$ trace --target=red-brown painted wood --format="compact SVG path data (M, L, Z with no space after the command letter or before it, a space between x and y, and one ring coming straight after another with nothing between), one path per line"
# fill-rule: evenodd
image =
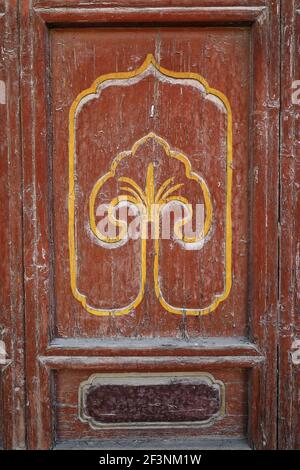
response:
M1 276L4 280L1 303L5 306L4 324L11 363L2 375L0 399L2 403L5 447L25 447L24 416L26 412L27 448L44 449L76 441L79 447L82 441L141 437L141 430L94 429L79 420L78 389L94 373L118 374L208 372L225 385L225 415L209 426L201 427L142 430L143 437L223 437L245 439L253 449L275 449L277 444L277 345L281 345L279 445L283 448L297 447L296 384L299 378L289 359L290 339L297 335L296 314L296 288L293 283L295 241L299 235L294 222L297 211L296 197L288 188L297 184L296 151L291 149L293 136L285 120L297 121L286 91L290 78L287 65L282 68L282 119L281 192L279 209L280 42L280 5L283 13L282 41L296 41L296 3L277 0L154 0L69 1L65 0L24 0L20 2L0 2L0 10L6 8L6 15L0 19L11 32L0 37L6 48L5 69L0 69L11 90L1 124L1 149L9 158L1 161L1 177L7 190L1 192L6 223L0 223L3 234ZM232 263L232 288L226 300L213 312L204 316L174 315L163 308L155 294L153 271L154 243L147 241L146 288L142 302L128 316L93 316L71 294L68 238L69 142L69 110L76 96L102 74L132 71L141 66L148 54L152 54L159 66L174 72L201 74L211 86L226 95L231 106L233 122ZM182 87L181 98L166 81L159 83L152 77L137 84L135 95L130 87L104 91L100 100L86 106L77 121L77 203L84 217L78 226L80 285L90 297L92 303L117 308L135 297L139 279L135 260L139 258L138 244L131 243L117 250L106 250L91 244L85 233L89 194L97 179L107 172L114 157L121 151L129 150L138 139L151 132L163 137L172 147L188 156L195 171L203 176L210 189L216 222L210 242L200 251L183 251L171 241L162 242L161 283L163 293L169 303L192 309L210 302L213 291L219 290L223 280L222 251L225 230L224 213L226 180L224 172L224 149L226 120L211 103L207 103L192 90ZM128 165L130 175L143 187L146 177L145 161L150 162L154 150L157 161L155 176L160 183L171 173L181 179L180 167L164 165L162 148L152 142L144 147L138 164ZM279 211L281 220L281 326L278 330L278 265ZM285 50L282 64L290 64L294 59ZM291 390L294 415L288 410ZM187 190L190 198L196 197L191 184ZM26 380L26 411L23 384L24 376ZM154 116L148 109L155 101ZM23 311L23 281L26 298ZM25 366L22 347L25 338Z
M282 105L281 120L281 177L280 216L281 236L280 259L280 322L279 329L280 343L279 364L280 368L279 387L279 449L300 449L300 428L299 397L300 373L299 364L293 364L292 355L295 351L292 347L296 340L300 338L299 303L299 274L300 270L299 257L300 226L299 221L299 189L300 175L299 170L300 144L299 119L300 103L296 103L293 99L293 94L297 90L293 86L293 82L300 79L299 43L300 35L300 1L284 1L282 5L282 45L281 98Z
M20 77L19 50L18 1L0 1L0 79L1 83L0 102L0 181L1 185L0 198L1 213L0 228L1 237L0 250L0 303L1 307L0 320L0 340L4 341L6 352L6 363L0 364L1 410L0 414L1 442L5 448L25 449L25 444L24 344L23 276L22 247L22 188L20 126L20 92L19 81Z

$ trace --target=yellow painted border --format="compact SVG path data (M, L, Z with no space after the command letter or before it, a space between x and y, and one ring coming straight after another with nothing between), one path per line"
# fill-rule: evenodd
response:
M154 275L155 283L155 292L162 306L170 313L192 315L202 315L207 314L215 310L221 302L227 298L231 290L232 278L232 230L231 209L232 187L232 114L230 105L226 96L221 92L210 87L204 78L197 73L187 72L176 72L168 70L158 64L152 54L148 54L143 64L137 70L126 72L116 72L100 76L94 82L91 87L81 92L76 98L72 104L69 114L69 196L68 200L69 220L69 227L68 232L69 240L70 270L71 288L73 295L89 313L96 315L111 315L109 314L122 315L128 313L139 305L144 295L146 275L142 266L141 286L140 291L136 299L129 305L123 309L109 310L98 309L88 305L86 296L79 292L76 279L77 275L75 237L75 117L77 108L81 101L89 95L96 94L98 87L103 83L109 80L113 80L128 79L136 77L141 74L152 64L161 74L171 78L190 79L197 81L204 87L207 94L210 94L220 99L227 111L227 156L226 173L227 177L226 192L226 233L225 266L225 288L223 293L215 296L215 300L210 306L200 309L191 309L177 308L172 306L166 302L162 295L159 284L159 239L155 243ZM142 240L142 261L146 255L146 240Z

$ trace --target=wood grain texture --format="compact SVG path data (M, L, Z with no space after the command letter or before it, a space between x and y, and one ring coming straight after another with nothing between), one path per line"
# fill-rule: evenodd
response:
M291 358L291 350L293 342L300 337L299 304L299 274L300 270L299 261L299 245L300 235L299 212L300 208L299 191L300 174L299 169L300 148L299 129L299 104L293 103L292 94L295 90L292 86L293 82L300 79L299 43L300 33L300 1L282 1L282 41L281 98L282 102L281 121L281 164L280 185L281 191L280 202L281 245L280 260L280 325L279 329L280 341L279 360L280 368L279 391L279 449L300 449L300 428L299 397L300 375L299 366L293 364Z
M3 448L25 449L25 417L24 376L24 353L23 282L22 243L22 185L21 162L19 65L18 1L0 1L0 73L1 87L0 120L0 176L1 188L0 195L1 217L0 224L1 238L0 255L1 259L0 270L0 302L1 306L0 321L0 338L5 344L7 354L6 359L6 364L0 365L1 383L1 421Z
M167 7L208 7L206 8L216 7L220 9L235 7L240 8L244 7L247 8L254 8L258 6L266 6L266 0L240 0L236 1L228 0L207 0L203 1L195 0L104 0L92 0L87 2L86 0L33 0L33 6L37 8L46 8L50 9L55 8L92 8L97 7L101 8L110 7L135 7L139 8L152 7L158 8Z

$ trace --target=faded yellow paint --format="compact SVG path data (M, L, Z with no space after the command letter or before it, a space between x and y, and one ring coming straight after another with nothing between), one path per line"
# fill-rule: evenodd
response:
M130 151L121 152L113 161L110 171L101 177L96 183L90 195L89 208L90 226L95 236L106 243L116 243L123 239L126 235L126 222L114 219L112 211L117 204L122 201L127 201L145 208L145 223L156 220L154 210L160 210L162 206L172 201L179 201L188 206L191 218L193 214L192 207L184 197L176 195L171 196L176 190L181 188L184 184L177 184L168 189L168 185L174 180L174 177L168 179L164 182L155 196L154 177L154 168L153 163L150 163L147 169L146 184L145 193L132 178L126 177L121 177L117 180L131 185L120 188L131 193L131 196L119 196L113 199L110 204L108 210L108 215L110 219L117 226L121 228L119 235L114 238L107 237L98 230L95 219L95 203L97 195L105 183L116 176L116 170L122 159L135 155L139 147L145 144L149 139L153 139L163 147L167 157L176 159L184 165L186 177L197 182L203 193L206 210L206 217L203 231L199 233L196 237L184 237L180 228L187 222L187 218L177 221L174 228L177 238L186 243L193 243L201 241L208 233L212 223L213 213L211 197L207 186L204 180L196 173L192 171L191 164L188 158L183 154L179 152L171 150L169 144L162 138L151 132L136 142Z

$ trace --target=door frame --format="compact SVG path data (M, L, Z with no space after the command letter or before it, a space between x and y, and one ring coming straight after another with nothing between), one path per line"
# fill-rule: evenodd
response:
M300 64L297 60L297 41L299 42L300 29L297 31L296 21L300 14L300 0L283 0L282 4L281 29L281 135L280 162L280 207L279 220L281 232L280 259L279 323L278 328L279 333L278 346L279 355L278 400L279 405L278 414L278 449L293 449L300 448L299 434L300 430L299 396L300 380L300 372L299 365L293 364L292 355L296 339L300 340L299 293L299 266L300 246L299 195L300 174L297 162L299 168L300 144L296 137L299 133L299 113L300 105L293 104L293 82L300 79Z
M1 184L0 201L1 211L0 232L1 236L0 253L1 264L0 269L1 282L0 287L1 317L0 338L5 344L6 356L0 365L0 419L0 424L3 428L0 432L0 448L15 449L24 449L26 445L25 414L24 340L24 299L23 276L22 185L22 159L20 115L21 110L20 95L19 29L19 2L15 0L0 0L0 75L1 84L0 111L0 172Z

